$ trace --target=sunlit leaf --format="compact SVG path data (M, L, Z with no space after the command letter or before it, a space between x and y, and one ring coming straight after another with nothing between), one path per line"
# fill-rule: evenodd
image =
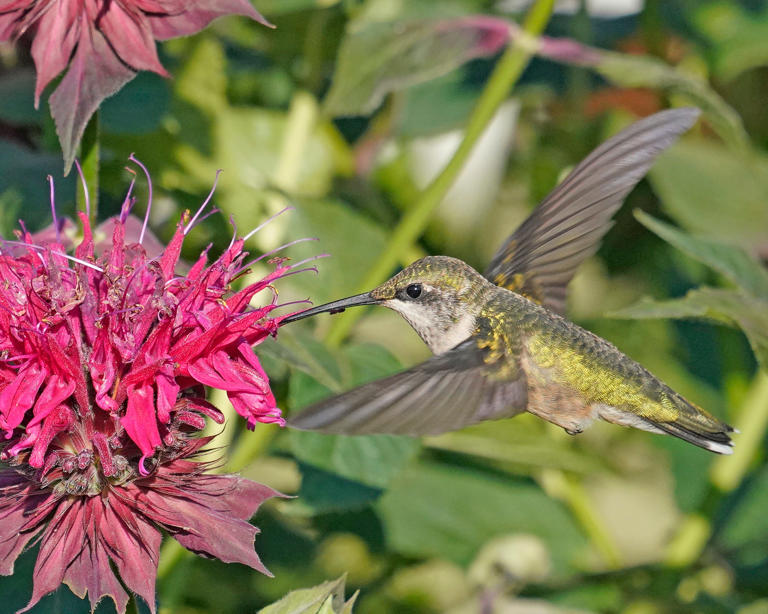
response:
M694 258L716 270L734 283L758 297L768 299L768 271L750 253L739 247L722 243L714 240L688 235L669 225L662 222L639 210L635 212L635 217L644 225L667 242Z
M325 110L333 116L362 115L372 112L381 102L386 94L441 76L473 58L494 54L506 44L509 36L509 24L504 20L486 17L467 17L456 19L437 21L398 22L373 24L348 32L341 46L333 82L324 104Z
M493 476L463 467L432 464L420 464L407 469L393 482L377 504L385 524L388 542L392 549L406 556L442 556L461 564L467 564L482 544L492 537L507 533L528 533L540 537L548 547L556 568L563 573L582 553L584 540L571 518L559 503L532 484Z
M684 297L665 301L657 301L646 298L633 305L610 314L613 317L634 319L649 318L702 318L714 320L721 323L736 325L746 334L756 358L764 367L768 367L768 302L758 299L737 291L703 287L692 290Z
M350 614L356 595L346 601L344 596L345 586L345 577L335 580L326 582L312 588L300 589L293 591L275 603L259 610L257 614Z

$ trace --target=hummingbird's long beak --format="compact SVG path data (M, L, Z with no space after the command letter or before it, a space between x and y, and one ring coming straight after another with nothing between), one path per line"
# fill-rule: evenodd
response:
M291 315L284 319L281 323L289 323L324 312L335 313L343 312L346 308L350 307L377 304L380 301L372 297L370 293L363 293L349 297L307 309L307 310Z

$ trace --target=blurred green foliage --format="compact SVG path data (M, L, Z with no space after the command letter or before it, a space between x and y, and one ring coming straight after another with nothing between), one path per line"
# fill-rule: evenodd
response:
M345 612L343 572L359 613L505 612L732 613L768 612L768 461L765 454L768 416L768 376L757 367L768 360L768 115L768 4L761 2L647 0L641 13L607 17L580 11L554 14L546 33L599 49L596 56L558 54L544 44L469 161L472 169L449 191L416 242L394 255L402 265L428 252L460 256L481 270L495 249L570 166L631 119L673 104L698 104L706 111L700 125L658 161L649 178L629 198L598 255L583 266L571 289L569 315L647 366L684 395L741 428L733 458L721 459L674 439L599 424L575 439L528 415L420 441L405 438L328 436L262 427L253 435L237 424L225 453L243 474L299 497L270 504L253 521L263 529L255 546L276 578L165 549L158 589L161 613L252 612L295 590L313 586L262 612ZM277 30L229 17L195 37L173 40L160 48L173 80L142 74L102 106L101 216L117 212L130 176L123 168L131 151L149 167L156 187L151 226L167 240L183 208L197 208L222 168L214 203L223 212L197 227L186 245L190 261L209 243L224 249L234 231L226 221L231 214L241 235L287 205L295 206L253 237L253 252L270 250L296 238L315 237L282 253L296 260L327 252L317 270L280 281L280 299L322 302L354 293L385 252L392 232L454 150L504 46L494 39L505 20L519 20L518 1L265 0L256 4ZM259 349L282 407L293 413L315 399L413 364L428 354L413 332L394 314L369 311L339 343L328 343L330 317L287 327ZM0 58L0 231L9 238L21 214L32 230L51 222L45 174L60 177L61 162L50 118L32 108L33 78L28 52L3 49ZM32 558L25 556L13 577L0 579L3 595L26 595ZM77 600L63 588L36 607L35 612L84 612ZM74 179L56 179L59 215L74 212ZM451 21L482 13L497 21Z

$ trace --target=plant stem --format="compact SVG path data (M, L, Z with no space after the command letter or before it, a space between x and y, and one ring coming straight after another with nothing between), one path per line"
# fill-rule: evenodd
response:
M403 254L423 232L433 213L451 187L477 142L500 106L506 99L527 65L533 53L530 46L511 44L499 60L470 117L461 143L451 159L442 171L423 192L417 202L403 217L392 234L379 259L360 285L359 292L368 291L386 279L398 263ZM553 10L554 0L537 0L526 17L523 26L524 33L530 37L538 36L544 29ZM337 317L325 340L331 345L339 345L363 312L359 310L351 310L342 316Z
M180 561L182 561L189 552L174 539L166 537L160 551L159 562L157 572L158 579L162 580L167 577Z
M76 203L77 209L85 212L89 210L89 219L92 226L96 226L98 215L99 167L100 160L99 125L99 111L97 110L92 116L85 129L79 147L80 153L79 158L87 193L85 192L82 182L77 182Z
M259 424L255 430L244 435L238 438L236 447L230 455L224 467L224 472L229 473L238 472L250 464L253 460L262 455L280 430L279 426L272 424Z
M711 483L722 492L729 492L733 490L740 484L756 453L761 446L768 424L768 373L760 369L757 374L748 392L741 411L734 424L739 432L733 454L729 456L720 456L713 462L710 475Z
M547 493L552 496L560 499L566 503L608 568L612 570L619 569L622 565L621 554L611 535L604 527L579 477L557 469L547 469L542 471L540 478L541 483Z

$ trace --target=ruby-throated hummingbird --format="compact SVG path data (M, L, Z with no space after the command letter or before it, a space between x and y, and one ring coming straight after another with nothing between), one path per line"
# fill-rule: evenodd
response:
M324 312L336 313L354 305L382 305L401 313L436 356L404 372L369 383L315 404L288 422L295 428L346 434L383 433L417 435L436 434L490 419L506 418L527 411L564 428L570 434L580 433L596 418L657 433L668 433L716 453L732 453L731 427L689 402L611 344L564 318L566 288L580 262L596 251L600 240L611 225L611 217L660 154L694 123L700 112L692 107L663 111L637 122L599 146L560 183L500 248L483 276L459 259L434 255L418 260L372 291L311 308L284 319L286 323Z

